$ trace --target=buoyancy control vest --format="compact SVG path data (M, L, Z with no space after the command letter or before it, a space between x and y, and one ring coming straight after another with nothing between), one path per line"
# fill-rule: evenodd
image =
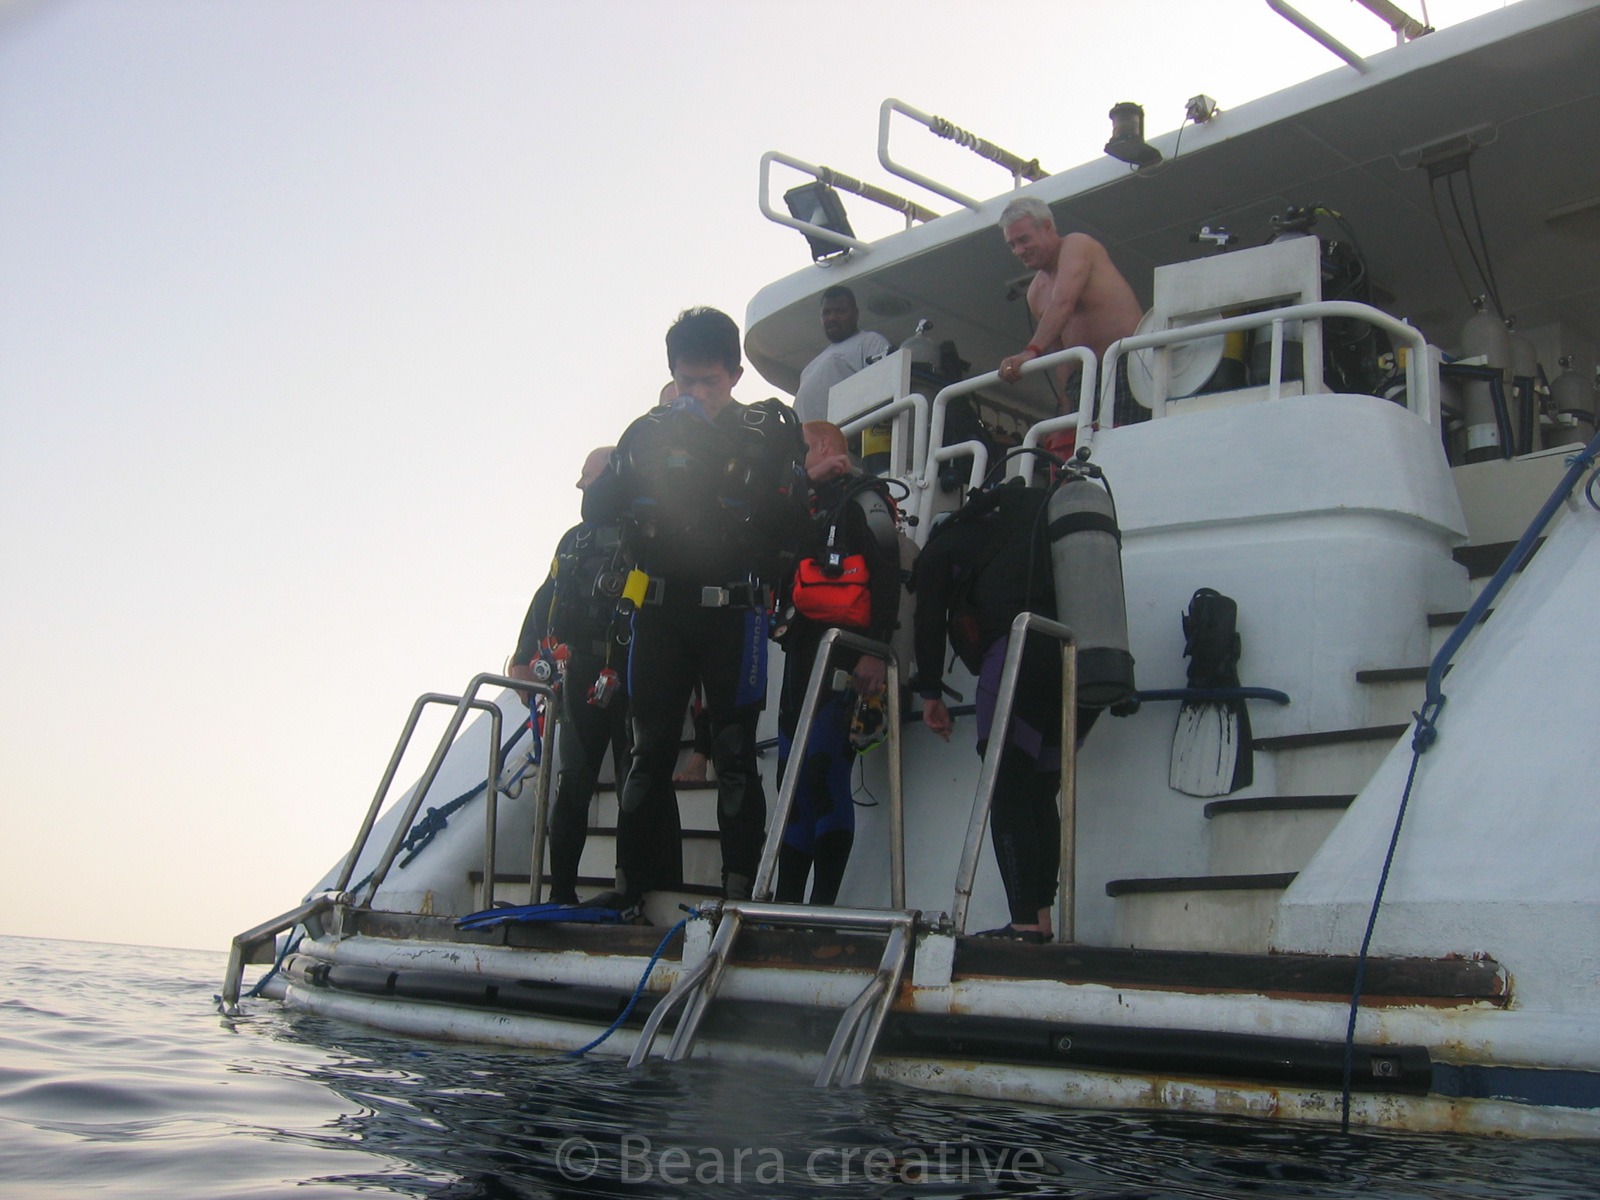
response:
M628 568L619 528L614 524L583 524L572 528L558 546L554 566L555 591L550 618L550 634L558 641L583 649L608 638Z
M732 403L711 422L693 408L681 404L656 408L632 424L616 451L628 482L627 539L640 565L653 576L717 585L753 576L770 581L779 575L781 557L800 543L805 527L804 441L792 410L775 399L751 405Z
M1050 487L1029 487L1015 480L978 493L931 534L916 568L914 588L918 593L918 678L924 685L935 644L931 627L921 616L922 595L929 593L947 608L946 624L951 643L964 665L976 675L987 647L1006 634L1017 613L1028 610L1057 620L1072 630L1078 645L1078 697L1081 704L1095 708L1121 702L1133 693L1133 658L1129 655L1120 555L1120 536L1109 491L1075 469Z
M957 656L970 672L978 672L985 651L996 639L1005 636L1014 617L1026 609L1053 618L1055 610L1050 561L1044 538L1044 513L1050 492L1012 482L979 492L933 529L913 571L913 589L917 594L916 642L919 679L924 678L942 657L943 635L946 631ZM942 610L944 629L937 629L927 613Z

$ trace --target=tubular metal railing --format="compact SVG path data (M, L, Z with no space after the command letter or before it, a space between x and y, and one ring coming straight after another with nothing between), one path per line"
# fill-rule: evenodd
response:
M475 709L490 714L490 730L485 792L484 874L485 906L492 902L496 852L498 777L500 769L502 712L496 703L475 698L484 685L498 685L529 693L530 710L536 696L545 698L547 715L536 782L530 903L537 903L542 867L551 756L557 719L554 692L549 685L482 672L473 678L461 696L425 692L413 705L352 846L332 887L284 914L234 937L221 995L225 1012L236 1007L242 974L248 956L266 940L337 907L347 905L369 906L398 854L469 710ZM346 891L424 709L433 704L452 704L456 708L377 867L364 883L366 894L360 901Z
M992 805L1001 757L1006 746L1027 632L1033 631L1058 639L1062 645L1060 865L1055 939L1066 943L1075 937L1076 749L1076 645L1072 631L1060 623L1031 612L1021 612L1012 622L996 703L996 707L957 874L956 888L952 908L952 924L956 936L964 934L985 830Z
M341 893L347 886L424 707L434 703L454 703L455 709L370 880L362 906L370 904L399 853L407 835L470 709L489 711L491 724L486 793L485 871L485 904L492 902L497 811L497 779L499 771L501 712L497 704L477 698L477 692L486 685L497 685L529 693L546 699L546 720L536 784L533 837L533 866L530 883L530 903L536 903L540 885L551 761L556 721L554 690L548 685L485 672L473 677L461 697L428 692L417 699L334 890Z
M1368 73L1371 68L1365 59L1339 41L1284 0L1266 0L1268 7L1362 74Z
M901 773L901 700L898 662L892 647L839 628L831 628L822 635L808 682L787 765L752 889L753 899L764 902L772 899L776 867L787 822L803 771L804 758L835 650L841 646L882 658L888 667L885 682L888 766L888 815L890 826L890 909L903 909L905 902L904 823Z
M912 445L911 463L913 471L916 464L923 462L927 451L929 423L929 402L920 393L910 393L858 414L841 425L841 431L848 439L868 428L889 421L894 421L891 446L891 475L898 478L897 471L901 464L901 427L909 415Z
M801 231L807 235L847 249L861 251L870 248L870 243L778 211L770 204L770 167L775 162L815 178L824 184L852 194L902 214L909 229L916 221L928 222L936 218L938 214L910 200L828 167L816 165L778 151L769 151L762 155L760 167L759 204L762 214L775 223Z
M878 156L881 165L891 173L970 209L980 208L981 202L900 164L888 152L892 113L897 112L923 125L937 136L955 143L1004 168L1012 174L1014 187L1020 187L1024 179L1035 182L1047 176L1037 159L1027 160L965 130L942 118L927 114L891 96L880 105Z
M347 899L338 890L318 894L295 908L234 937L220 995L222 1011L228 1014L236 1013L244 966L255 949L278 934L310 920L314 917L330 910Z
M947 408L952 400L1001 383L998 371L991 371L947 386L936 395L930 410L928 445L935 448L928 453L919 486L922 493L918 515L920 526L926 530L931 519L939 467L945 461L971 454L974 459L968 486L978 486L988 470L987 449L974 440L941 447ZM1024 444L1037 444L1037 430L1078 426L1081 445L1093 407L1096 360L1092 351L1085 347L1071 347L1030 360L1020 369L1025 376L1075 361L1080 365L1078 412L1037 424L1028 433L1035 440Z
M1113 427L1117 359L1140 349L1159 348L1239 331L1270 327L1272 332L1268 388L1269 401L1281 396L1285 325L1306 319L1341 318L1360 320L1407 344L1406 383L1408 409L1425 421L1434 423L1438 410L1426 339L1420 330L1370 306L1352 301L1317 301L1122 338L1108 347L1092 424L1096 429ZM1157 355L1153 376L1155 395L1152 416L1164 416L1169 374L1165 355ZM1304 379L1321 379L1321 363L1305 362ZM1309 343L1302 343L1302 354L1310 355Z

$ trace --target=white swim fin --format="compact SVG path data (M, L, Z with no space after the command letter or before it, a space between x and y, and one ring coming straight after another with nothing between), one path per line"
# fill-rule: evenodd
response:
M1169 787L1195 797L1209 797L1227 794L1239 786L1236 780L1239 764L1241 730L1234 706L1219 702L1185 701L1179 709L1172 745L1169 773ZM1250 751L1247 745L1243 752L1248 755Z

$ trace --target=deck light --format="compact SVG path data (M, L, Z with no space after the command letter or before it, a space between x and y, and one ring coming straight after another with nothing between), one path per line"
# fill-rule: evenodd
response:
M1129 102L1121 102L1112 107L1109 114L1112 121L1112 135L1103 150L1111 156L1139 168L1151 166L1162 160L1161 152L1144 140L1144 111L1142 106Z
M784 195L785 204L794 218L847 237L855 236L846 215L842 201L837 191L825 183L816 181L790 188ZM806 234L815 262L844 252L849 248Z

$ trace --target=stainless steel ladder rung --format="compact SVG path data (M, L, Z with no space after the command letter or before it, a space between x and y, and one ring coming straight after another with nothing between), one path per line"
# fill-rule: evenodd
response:
M883 1025L896 996L920 913L908 910L875 910L728 900L720 906L720 919L706 956L685 973L652 1012L629 1059L629 1068L637 1068L648 1058L664 1022L673 1011L683 1010L664 1057L671 1062L683 1061L691 1054L700 1026L725 973L739 931L746 919L764 924L865 931L887 930L888 938L879 966L862 991L844 1010L816 1081L818 1087L858 1085L863 1079Z

